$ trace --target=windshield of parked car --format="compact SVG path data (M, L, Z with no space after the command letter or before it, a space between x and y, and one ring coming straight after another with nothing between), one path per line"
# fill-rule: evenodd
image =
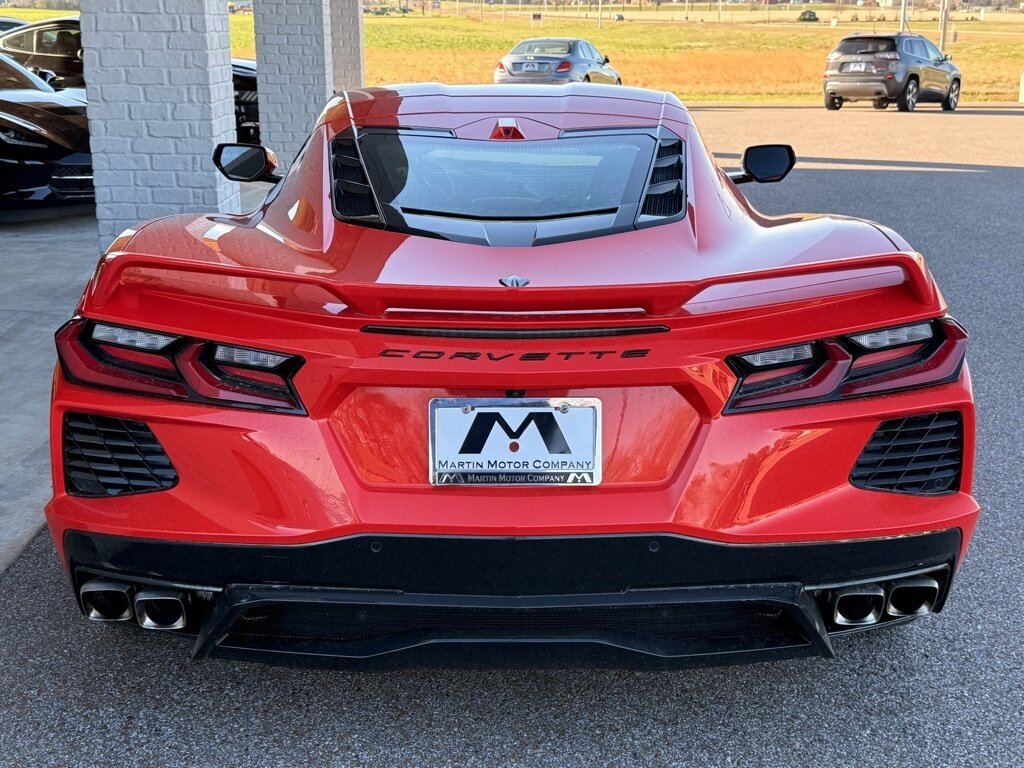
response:
M7 57L0 53L0 90L16 89L51 90L43 81L15 64Z
M656 139L644 134L571 137L547 140L465 140L447 136L385 132L365 134L359 142L370 182L379 202L407 213L490 220L536 220L614 212L631 196L636 203L652 160Z
M527 54L563 56L569 54L571 45L567 42L563 41L524 41L515 46L511 53L517 55Z
M896 50L896 44L894 38L876 37L859 37L855 38L848 38L841 41L836 49L837 53L849 55L854 54L871 54L885 52L891 52Z

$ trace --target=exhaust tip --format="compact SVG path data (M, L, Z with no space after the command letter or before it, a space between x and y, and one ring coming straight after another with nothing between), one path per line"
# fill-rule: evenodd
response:
M830 604L833 623L839 626L853 627L874 625L881 619L886 606L886 592L879 584L864 584L838 588L830 593Z
M137 620L140 626L145 629L158 630L179 630L186 627L188 615L188 597L187 593L165 590L144 590L136 594L134 603Z
M938 581L930 576L918 576L899 580L890 584L886 606L886 612L889 616L896 617L921 616L932 612L937 601L940 589Z
M88 619L101 622L115 622L128 621L133 618L132 601L132 587L128 584L101 579L92 579L81 586L79 595L82 607Z

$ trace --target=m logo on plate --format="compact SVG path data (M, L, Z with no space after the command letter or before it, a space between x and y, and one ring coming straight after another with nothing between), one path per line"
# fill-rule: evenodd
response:
M459 451L460 454L471 455L482 453L494 427L498 426L512 441L521 438L531 424L536 426L549 454L570 454L571 450L552 412L529 412L517 428L513 429L500 412L478 412Z

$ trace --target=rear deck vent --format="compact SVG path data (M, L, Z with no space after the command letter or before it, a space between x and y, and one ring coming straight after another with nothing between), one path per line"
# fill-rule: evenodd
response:
M343 219L359 219L364 222L379 222L379 216L363 166L359 157L354 137L349 134L341 134L331 142L333 203L336 216Z
M684 204L684 144L679 138L662 138L660 143L649 183L645 192L640 219L641 224L650 217L654 219L662 219L676 216L682 213Z
M884 421L875 431L851 472L850 481L855 487L920 495L935 495L955 492L958 488L962 467L963 439L962 417L959 412L951 411Z
M169 489L177 483L178 476L169 458L149 427L144 422L77 413L66 413L63 424L63 451L65 484L70 495L104 497Z

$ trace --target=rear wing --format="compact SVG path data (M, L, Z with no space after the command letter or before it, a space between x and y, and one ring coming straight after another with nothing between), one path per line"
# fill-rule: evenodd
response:
M211 275L318 287L354 312L369 316L379 316L390 309L529 313L632 309L641 308L650 315L668 315L676 312L696 296L714 286L814 275L822 275L875 268L898 267L903 271L905 285L915 300L930 306L937 302L936 288L920 254L903 252L819 262L814 262L713 276L685 282L609 285L507 288L503 287L439 286L339 282L322 276L298 274L243 266L125 253L109 253L98 266L89 298L93 307L100 308L112 299L128 270L142 269Z

